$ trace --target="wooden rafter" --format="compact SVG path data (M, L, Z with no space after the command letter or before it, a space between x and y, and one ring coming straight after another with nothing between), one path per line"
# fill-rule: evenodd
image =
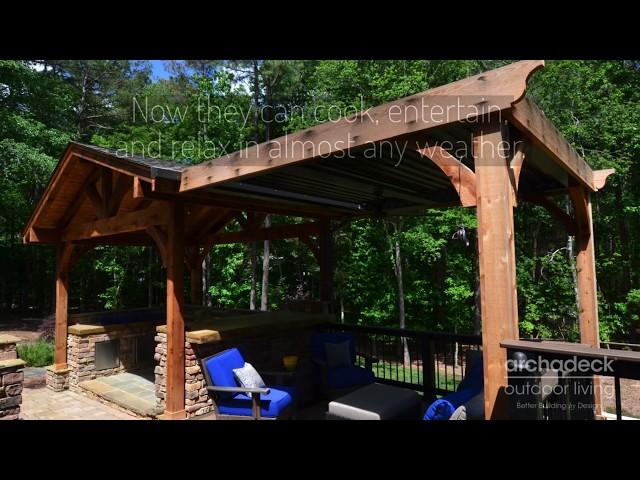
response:
M125 175L120 174L118 176L109 201L107 211L107 216L111 216L116 215L119 209L126 194L131 190L132 186L132 177Z
M332 216L338 218L354 215L359 212L352 212L328 206L321 206L289 200L279 199L272 200L249 194L238 195L230 193L210 192L203 193L199 192L184 194L158 192L152 190L151 183L138 179L134 184L134 198L145 198L170 202L179 199L189 204L198 205L204 205L235 210L250 211L268 214L299 216L306 216L310 218L318 218L324 216Z
M475 178L475 173L446 150L439 146L434 145L416 150L422 155L428 158L445 173L451 182L458 194L463 207L473 207L476 205Z
M90 183L86 188L86 193L94 209L96 214L96 218L101 219L106 217L106 213L104 210L104 204L101 196L97 188L95 183Z
M79 210L87 196L87 188L91 185L95 185L99 175L99 170L94 167L90 174L86 178L72 202L70 203L69 207L58 223L58 228L64 228L69 225L73 218Z
M100 193L102 203L101 208L102 215L101 218L109 217L109 205L111 200L112 192L113 173L111 169L101 168Z

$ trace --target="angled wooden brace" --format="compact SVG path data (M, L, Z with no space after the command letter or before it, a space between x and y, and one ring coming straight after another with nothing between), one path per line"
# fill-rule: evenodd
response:
M511 193L514 206L517 206L517 202L519 181L523 163L529 151L529 143L525 141L520 141L516 143L514 155L510 162L509 175L510 181L512 186Z
M459 161L445 149L436 145L423 148L417 150L420 154L428 158L446 174L458 194L463 207L472 207L476 206L476 186L475 173L465 165Z

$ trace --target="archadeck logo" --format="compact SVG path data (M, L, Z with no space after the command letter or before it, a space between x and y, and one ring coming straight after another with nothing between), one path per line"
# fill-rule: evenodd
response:
M606 357L592 359L573 357L561 359L550 359L539 356L532 358L516 358L507 360L507 372L512 373L528 373L535 374L543 372L554 371L562 372L563 375L570 374L577 374L592 375L590 374L613 375L613 359Z

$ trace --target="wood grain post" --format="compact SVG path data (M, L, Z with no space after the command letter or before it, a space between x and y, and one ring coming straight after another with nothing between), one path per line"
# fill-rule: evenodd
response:
M498 122L487 122L480 125L474 135L474 148L477 206L479 270L480 282L484 376L485 418L490 419L508 418L508 405L504 390L507 384L506 350L500 347L500 341L508 339L517 339L517 328L518 324L513 217L513 203L507 157L501 148L503 137L502 125Z
M169 204L168 242L167 249L167 298L166 302L167 340L166 389L166 403L163 418L168 419L184 419L186 415L185 410L185 329L183 313L184 259L184 208L182 202L176 201Z
M68 267L70 254L73 248L70 244L62 243L58 248L56 258L56 275L55 324L55 338L54 367L56 370L67 369L67 343L68 309L69 277Z
M576 269L577 273L579 320L581 343L597 348L600 346L596 275L593 227L590 194L581 186L571 186L569 190L574 210L576 225ZM602 415L602 403L599 378L594 377L594 395L596 415Z

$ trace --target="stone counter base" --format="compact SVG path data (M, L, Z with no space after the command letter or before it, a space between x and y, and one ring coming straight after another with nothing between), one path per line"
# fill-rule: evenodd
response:
M151 337L155 329L155 325L145 325L132 328L123 328L112 330L107 333L101 332L93 333L89 330L80 334L69 333L67 343L67 360L70 371L69 378L69 388L73 391L80 391L78 385L82 382L95 379L99 377L115 375L123 372L130 371L138 366L136 362L136 347L135 343L138 337L146 335ZM101 342L118 340L119 346L118 356L120 365L112 368L96 369L96 344ZM151 357L147 361L151 364Z
M69 376L70 370L69 368L61 369L57 369L53 366L47 366L46 369L46 387L56 392L60 392L69 388Z
M24 375L22 370L25 366L25 362L19 359L8 359L0 361L0 420L15 420L19 418L20 408L22 401L22 395Z
M185 409L187 414L187 418L206 414L213 410L213 402L209 397L205 386L204 377L202 373L192 346L190 342L185 342ZM154 357L156 361L155 374L156 396L157 405L159 410L164 410L165 405L166 387L166 363L167 337L166 333L157 333L155 338L157 343Z

